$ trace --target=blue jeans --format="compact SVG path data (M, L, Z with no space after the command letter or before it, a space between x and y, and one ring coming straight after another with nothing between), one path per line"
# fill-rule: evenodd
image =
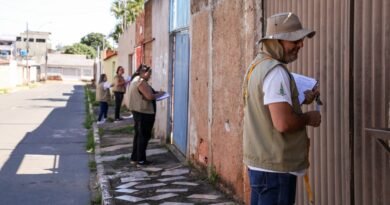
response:
M248 169L250 183L251 189L251 205L292 205L295 203L296 185L297 176L287 173L275 173L259 171L252 170Z
M99 114L98 121L101 121L102 117L107 118L108 107L108 103L106 102L104 102L100 101L100 110Z

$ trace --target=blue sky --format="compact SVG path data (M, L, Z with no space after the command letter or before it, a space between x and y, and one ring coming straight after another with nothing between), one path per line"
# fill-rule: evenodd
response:
M112 0L0 0L0 35L18 35L26 30L26 24L28 21L29 30L38 31L47 31L52 33L51 38L53 49L57 44L66 45L70 45L74 43L79 42L82 37L92 32L98 32L107 35L113 30L115 23L115 19L111 13L110 8Z

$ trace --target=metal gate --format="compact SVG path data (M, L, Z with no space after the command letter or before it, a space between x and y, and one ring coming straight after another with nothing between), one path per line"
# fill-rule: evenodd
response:
M174 93L173 116L173 142L179 149L183 154L186 154L187 146L187 136L188 114L188 101L189 83L188 85L189 77L189 35L186 33L176 33L175 36L175 40L174 49L175 49L173 65L174 67Z

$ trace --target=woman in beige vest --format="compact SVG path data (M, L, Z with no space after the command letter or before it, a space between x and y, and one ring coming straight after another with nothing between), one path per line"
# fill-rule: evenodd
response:
M117 69L116 74L117 74L114 78L114 83L113 90L115 98L115 122L122 120L122 119L120 116L120 109L122 105L123 97L125 92L126 86L126 82L123 76L122 76L124 73L124 68L121 66L120 65Z
M135 123L134 126L135 130L135 134L133 142L133 149L132 153L131 158L132 163L136 163L139 165L147 165L152 162L146 160L146 149L149 141L151 137L151 134L155 119L155 110L152 102L164 94L164 92L154 92L152 88L148 83L149 78L150 79L152 72L151 68L145 65L140 65L136 72L133 76L130 86L129 90L130 94L130 99L129 108L133 115Z
M99 81L99 83L96 89L96 101L98 101L100 105L100 110L97 124L101 124L104 123L106 118L107 118L108 106L108 102L109 102L111 98L110 91L111 84L108 82L107 83L107 78L106 74L101 74Z

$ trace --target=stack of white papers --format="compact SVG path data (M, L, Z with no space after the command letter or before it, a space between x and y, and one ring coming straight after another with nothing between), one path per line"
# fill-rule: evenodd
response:
M169 97L170 97L169 93L165 92L167 93L163 93L165 94L156 99L156 101L160 101Z
M299 101L301 105L305 99L305 97L304 92L307 90L313 90L313 89L316 85L318 83L316 79L302 75L294 73L292 73L293 76L295 80L299 94Z

